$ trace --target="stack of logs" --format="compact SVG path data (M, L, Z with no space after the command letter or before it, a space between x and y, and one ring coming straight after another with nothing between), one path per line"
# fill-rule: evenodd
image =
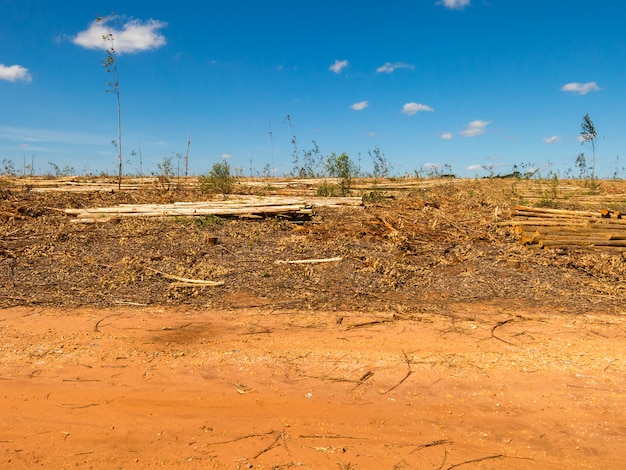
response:
M517 205L512 215L512 220L500 222L499 226L513 226L523 245L544 248L589 251L626 251L626 217L622 218L623 214L617 211L606 209L598 211L577 211L530 207Z
M282 217L288 219L309 218L313 213L313 207L328 207L333 208L345 206L363 206L362 198L354 197L320 198L322 197L302 198L276 197L272 196L265 197L232 195L228 200L219 200L196 202L178 202L170 204L123 204L111 207L64 209L65 213L74 217L70 222L79 223L90 223L107 222L124 217L200 217L207 216L248 218L253 219L268 217Z

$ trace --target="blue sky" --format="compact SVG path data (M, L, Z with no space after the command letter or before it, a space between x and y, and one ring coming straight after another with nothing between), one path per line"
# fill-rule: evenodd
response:
M598 131L597 175L609 176L626 165L626 34L622 31L626 8L618 1L540 0L422 0L377 2L281 1L223 1L191 2L48 0L0 0L0 160L13 160L18 169L34 157L36 172L49 172L50 164L74 166L77 173L116 172L117 151L110 141L117 139L116 95L105 92L110 77L100 63L105 57L101 27L113 32L119 75L125 172L138 172L140 148L143 173L155 172L164 155L185 154L189 135L189 173L202 174L223 158L247 175L273 163L277 176L293 171L292 130L300 155L317 143L323 155L346 152L366 170L372 169L368 152L379 147L397 175L448 165L457 176L487 175L486 166L503 175L515 165L527 164L566 176L581 151L591 160L591 151L579 141L582 118L588 112ZM95 17L116 14L109 22L95 23Z

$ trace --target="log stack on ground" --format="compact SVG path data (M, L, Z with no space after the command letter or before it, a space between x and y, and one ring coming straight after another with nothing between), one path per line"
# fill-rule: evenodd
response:
M111 207L71 209L65 209L65 213L75 217L71 222L78 223L90 223L107 222L124 217L199 217L208 216L249 218L282 217L289 219L300 219L310 217L315 207L362 206L362 199L355 197L333 198L300 198L240 196L234 196L226 200L220 200L197 202L181 202L170 204L123 204Z
M585 251L611 251L626 252L626 220L619 211L605 209L598 211L577 211L531 207L518 205L513 212L511 220L500 222L499 226L512 226L519 237L522 244L531 247Z

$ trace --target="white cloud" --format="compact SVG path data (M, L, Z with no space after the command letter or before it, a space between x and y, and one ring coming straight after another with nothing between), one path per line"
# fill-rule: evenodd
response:
M429 111L431 112L435 110L430 106L418 103L413 102L409 102L404 104L401 112L408 115L413 115L421 111Z
M368 101L360 101L362 102L357 102L352 104L350 107L352 109L358 111L362 110L368 107L369 104Z
M486 128L492 121L475 120L475 121L470 122L464 130L459 132L460 135L466 137L472 137L484 134L486 132Z
M465 168L466 171L478 171L485 170L485 167L482 165L476 164L472 164L474 165L470 165Z
M221 158L224 160L230 159L232 158L232 154L225 153L221 155Z
M547 144L552 144L561 140L561 137L557 135L556 135L549 137L545 137L543 138L543 142Z
M450 132L442 132L440 135L441 139L446 140L450 140L453 138L453 134Z
M376 138L380 135L375 132L370 132L366 135L368 135L368 137Z
M437 169L441 167L441 164L437 163L424 163L422 166L422 168L429 169Z
M344 68L348 66L349 63L348 60L344 60L338 61L340 60L335 60L334 64L329 67L329 70L333 71L335 73L339 74Z
M414 70L415 66L401 62L397 62L393 63L387 61L385 64L377 68L376 71L378 73L391 73L397 69L407 69Z
M139 20L129 20L118 29L110 23L119 18L113 17L93 21L88 29L77 34L72 40L73 43L87 49L99 49L104 50L112 46L109 42L102 37L109 34L113 34L113 47L118 54L127 53L134 53L158 48L166 44L166 38L157 31L166 26L166 23L151 19L146 21L145 23Z
M12 82L21 81L29 82L33 79L27 69L19 65L4 66L6 65L0 63L0 80L4 80Z
M574 82L568 83L562 86L561 90L567 92L571 92L576 93L580 95L584 95L592 91L598 91L601 89L594 80L593 82L584 83Z
M470 5L470 0L443 0L437 3L440 4L444 6L445 8L457 10L461 10Z

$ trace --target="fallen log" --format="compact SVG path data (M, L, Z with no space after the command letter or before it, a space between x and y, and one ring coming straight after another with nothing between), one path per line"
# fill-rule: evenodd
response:
M582 240L560 239L554 238L556 239L543 239L539 240L538 244L540 247L561 246L582 246L605 247L622 247L626 249L626 240Z
M598 218L602 216L599 212L589 211L564 210L560 209L542 208L538 208L534 207L518 205L514 207L516 212L522 212L534 214L555 215L567 216L576 217L596 217Z

